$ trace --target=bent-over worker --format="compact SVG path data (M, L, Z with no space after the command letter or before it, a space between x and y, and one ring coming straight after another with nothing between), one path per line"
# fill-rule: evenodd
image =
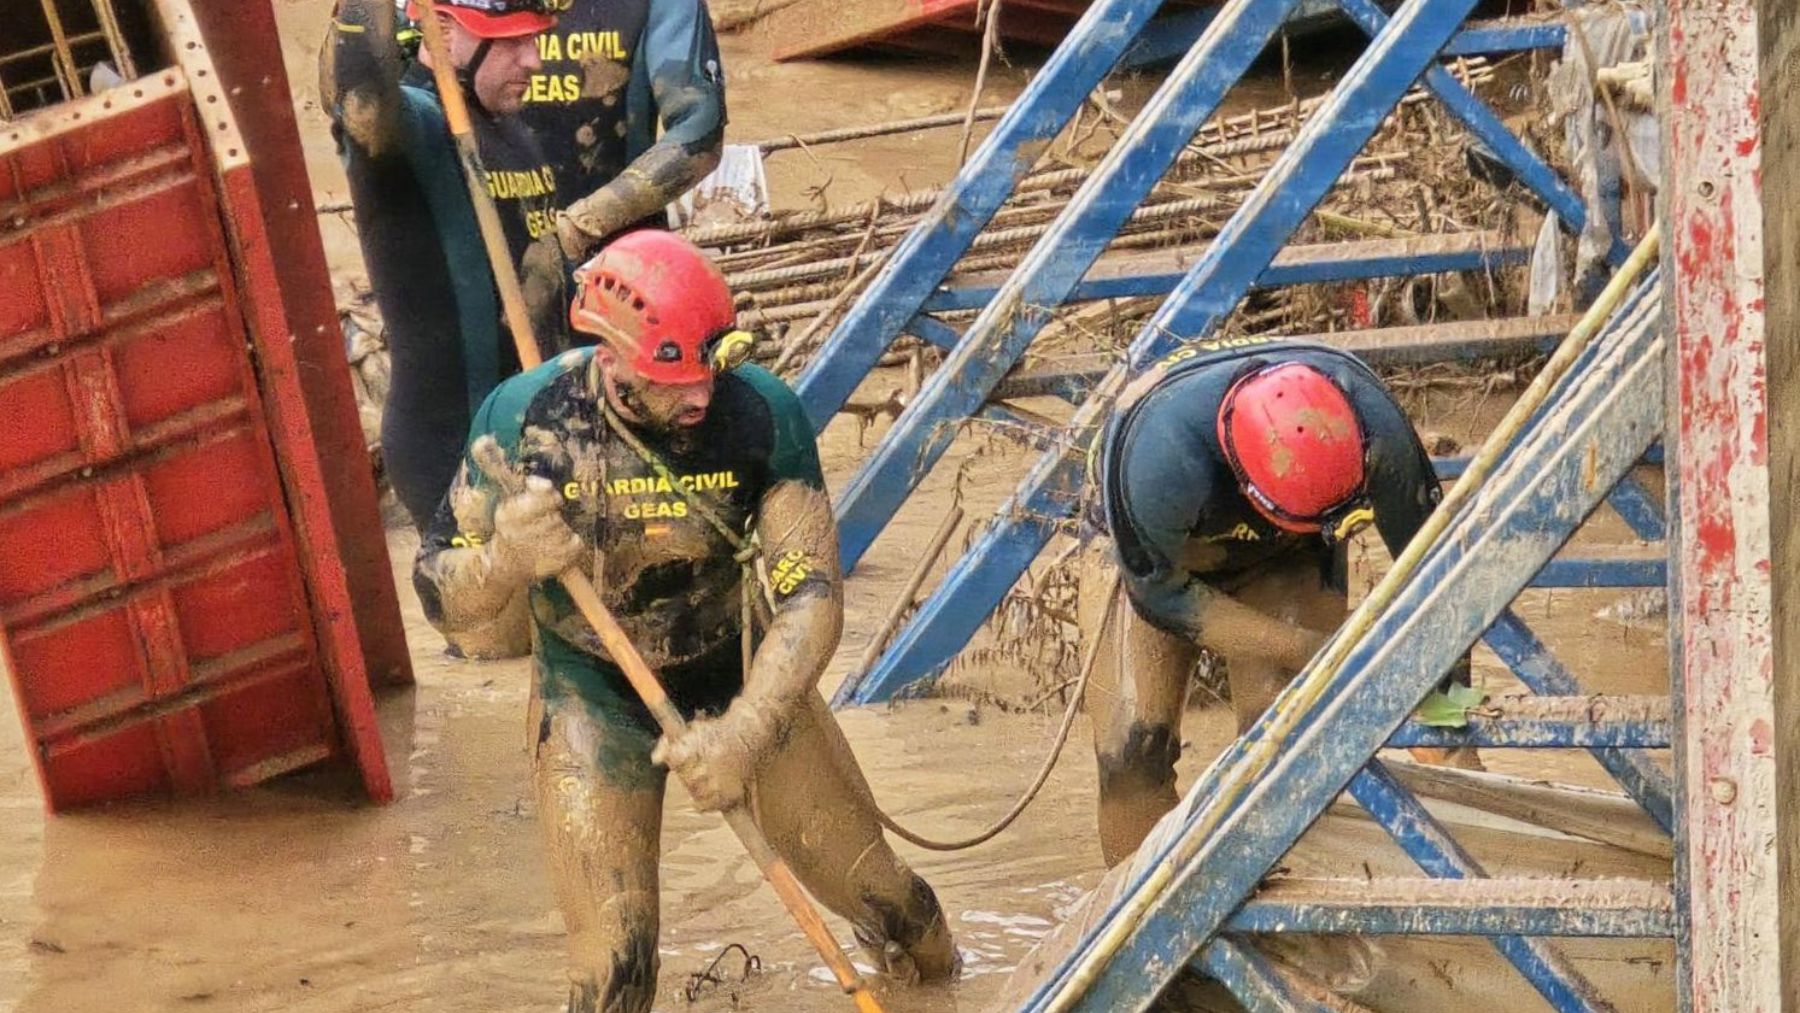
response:
M744 341L722 273L693 245L669 233L643 229L617 239L577 272L572 328L603 339L597 347L573 350L498 387L471 427L471 453L426 537L415 566L415 584L431 621L452 637L500 621L516 589L530 585L535 671L543 707L533 752L536 790L555 883L568 931L571 1011L647 1011L654 997L657 969L659 836L667 771L679 773L704 811L748 803L769 840L817 900L847 918L878 967L906 978L944 978L958 965L951 935L933 890L894 853L882 836L867 785L815 685L842 631L842 593L835 528L810 427L794 394L769 372L750 365L724 368ZM652 717L554 577L571 565L581 567L691 723L684 736L660 739ZM529 478L509 493L492 473L490 439Z
M1105 586L1116 564L1128 606L1087 594L1081 608L1084 634L1104 637L1086 699L1094 730L1099 779L1099 830L1103 853L1109 866L1129 855L1176 800L1175 771L1188 686L1202 646L1224 657L1238 729L1248 729L1341 622L1346 611L1346 539L1371 523L1396 557L1442 497L1432 464L1408 418L1378 378L1354 357L1322 345L1259 337L1191 343L1156 364L1124 391L1099 442L1096 475L1104 529L1085 557L1084 587ZM1472 749L1441 758L1463 766L1475 763ZM1452 676L1468 682L1466 657Z

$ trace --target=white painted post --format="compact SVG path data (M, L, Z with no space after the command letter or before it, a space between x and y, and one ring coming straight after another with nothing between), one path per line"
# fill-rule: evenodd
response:
M1681 822L1677 851L1682 919L1678 989L1682 1010L1754 1013L1795 1010L1794 964L1782 961L1800 950L1794 932L1782 940L1782 872L1791 867L1793 832L1783 834L1777 794L1799 743L1776 722L1775 602L1800 579L1772 568L1770 401L1766 356L1762 93L1761 52L1757 0L1665 0L1660 75L1665 142L1664 229L1670 342L1671 648L1681 732L1676 741ZM1800 251L1800 229L1790 236L1771 236L1772 250ZM1784 520L1790 488L1775 492ZM1800 193L1783 192L1777 201L1800 202ZM1763 4L1791 8L1794 0L1765 0Z

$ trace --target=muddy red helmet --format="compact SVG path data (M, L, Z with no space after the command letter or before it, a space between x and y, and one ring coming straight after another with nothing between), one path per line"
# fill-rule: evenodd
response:
M628 233L610 243L574 273L576 291L569 315L574 330L604 339L629 360L635 370L653 383L676 385L700 382L744 360L750 348L750 335L735 329L735 306L723 274L701 250L682 237L666 231L647 229Z
M505 39L537 35L554 27L556 16L548 0L434 0L434 6L444 11L475 37L483 39ZM415 0L408 0L405 11L408 18L417 21L423 16L422 5Z
M1364 433L1347 395L1332 379L1308 365L1282 362L1253 369L1234 382L1225 395L1218 415L1218 436L1227 460L1247 498L1270 522L1285 530L1304 534L1339 529L1339 519L1349 514L1364 515Z

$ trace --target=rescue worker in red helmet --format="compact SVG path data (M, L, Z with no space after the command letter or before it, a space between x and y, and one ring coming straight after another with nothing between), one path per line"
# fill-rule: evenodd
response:
M1240 730L1248 728L1339 625L1346 611L1345 541L1370 523L1395 556L1421 527L1442 494L1430 460L1404 412L1375 375L1353 357L1322 345L1257 338L1191 343L1153 366L1124 392L1097 446L1098 528L1085 560L1084 588L1107 586L1116 565L1127 605L1085 594L1080 609L1084 635L1103 638L1086 698L1094 730L1099 777L1099 830L1104 857L1110 866L1132 853L1155 822L1176 803L1175 771L1188 686L1202 646L1225 659L1230 694ZM1474 766L1470 749L1433 759ZM1468 680L1466 658L1455 676Z
M478 411L468 456L423 543L413 576L428 619L453 638L504 620L508 601L528 586L541 717L536 721L534 765L538 811L569 936L569 1011L649 1011L657 980L659 832L668 770L679 772L702 810L724 809L746 799L767 836L815 898L847 919L879 968L905 978L939 979L954 974L958 959L937 897L884 840L866 784L816 685L842 631L842 590L835 527L810 426L795 395L769 371L741 362L749 350L722 273L690 242L669 233L647 230L624 234L578 270L570 324L599 341L503 383ZM582 568L692 725L683 736L668 741L554 577L571 565Z

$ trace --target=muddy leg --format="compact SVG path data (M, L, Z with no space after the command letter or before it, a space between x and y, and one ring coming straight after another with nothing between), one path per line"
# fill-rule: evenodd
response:
M955 975L959 961L945 917L932 888L897 856L882 835L867 784L842 733L822 698L814 694L810 706L796 719L780 748L761 773L753 792L753 809L767 837L815 899L851 922L858 940L883 971L908 981L945 979Z
M534 757L534 776L540 823L545 836L552 880L567 929L570 983L567 1013L648 1013L654 1000L658 970L658 864L664 773L648 761L653 738L621 718L612 717L558 685L553 675L544 695Z
M1109 541L1097 538L1083 562L1080 620L1084 645L1097 635L1102 638L1084 701L1094 732L1099 778L1098 826L1103 857L1110 867L1131 854L1158 819L1176 804L1175 766L1180 754L1180 721L1199 648L1182 638L1161 631L1139 617L1120 592L1103 631L1101 621L1108 611L1104 593L1115 566Z

